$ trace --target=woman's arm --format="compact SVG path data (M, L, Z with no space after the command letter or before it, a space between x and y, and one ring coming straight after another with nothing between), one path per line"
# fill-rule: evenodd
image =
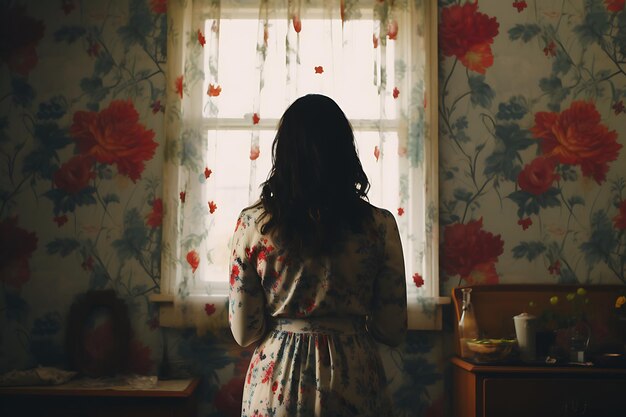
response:
M381 261L381 268L375 280L372 312L368 319L368 329L376 341L392 346L397 346L403 341L407 330L407 300L405 270L402 246L398 229L395 219L391 213L386 212L384 226L384 245L385 249Z
M254 226L249 217L242 213L239 218L233 238L231 250L229 304L229 322L232 333L237 343L242 346L247 346L257 341L264 335L266 326L265 313L265 297L259 276L256 271L255 265L251 262L246 253L246 247L249 247L250 243L248 237L253 230Z

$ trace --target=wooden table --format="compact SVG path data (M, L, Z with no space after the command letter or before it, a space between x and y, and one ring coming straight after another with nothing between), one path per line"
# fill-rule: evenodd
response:
M451 359L453 367L453 417L570 417L579 416L602 417L626 417L626 368L607 368L575 366L544 366L475 364L455 357Z
M452 300L455 308L454 323L456 356L451 360L453 379L453 392L451 398L455 417L571 417L578 416L601 417L626 417L626 368L557 364L511 362L506 364L479 364L459 358L461 354L458 324L462 309L462 287L452 289ZM472 286L471 298L479 328L484 338L515 338L513 317L525 311L538 316L548 311L565 316L571 313L572 305L566 301L569 294L577 294L581 285L547 284L499 284ZM618 295L626 292L626 285L585 285L585 308L590 317L606 326L602 335L592 334L589 353L615 352L621 353L626 342L621 324L615 317L615 301ZM555 305L549 300L556 295L561 301Z
M198 378L184 380L159 380L155 388L143 389L130 389L122 387L84 387L80 380L54 386L0 387L0 415L4 417L19 417L26 416L49 417L103 417L107 416L122 417L197 417L197 405L196 390L199 382Z

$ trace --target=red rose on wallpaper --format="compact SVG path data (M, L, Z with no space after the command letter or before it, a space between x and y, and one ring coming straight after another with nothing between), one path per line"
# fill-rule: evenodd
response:
M65 15L69 15L76 7L73 0L62 0L61 8L63 11Z
M93 271L94 269L95 262L93 257L91 256L89 256L81 263L81 267L86 271Z
M527 6L527 4L525 0L521 0L523 1L514 1L512 4L513 7L517 9L518 13L521 13Z
M625 5L625 0L604 0L605 5L608 11L616 13L619 12L624 9Z
M152 204L152 210L148 216L146 222L150 227L155 228L161 226L163 217L163 202L161 198L156 198Z
M153 13L158 14L163 14L167 13L167 0L150 0L150 6Z
M0 36L0 60L8 65L10 71L26 76L36 65L38 61L38 57L36 49L39 42L43 37L45 28L44 23L26 15L26 7L6 2L0 6L0 26L2 29L3 36Z
M243 376L233 378L225 384L221 386L215 397L213 405L214 405L215 409L219 411L228 417L239 417L241 414L241 405L243 397L243 390L245 379Z
M145 167L144 162L152 158L158 145L154 140L155 133L139 123L139 116L132 101L115 100L110 103L109 107L98 112L77 111L74 115L70 133L76 141L79 151L94 158L99 163L116 165L120 174L128 176L134 183L139 178Z
M614 217L613 220L615 228L622 230L626 230L626 200L622 200L620 203L619 208L619 214Z
M540 195L547 191L552 185L554 181L559 179L559 175L555 171L555 162L549 158L539 157L533 160L530 164L525 165L523 170L518 174L518 183L521 189L534 195Z
M53 220L57 225L59 227L63 226L68 221L68 217L65 215L61 215L63 216L57 216L53 217Z
M6 285L18 289L30 279L30 274L29 261L33 253L37 248L38 238L34 232L29 232L21 228L17 225L18 221L18 217L8 217L0 222L0 280Z
M487 68L493 65L494 60L489 43L484 43L472 46L464 56L460 58L463 65L469 69L478 73L485 74Z
M520 218L517 223L517 224L521 226L523 230L527 230L533 223L531 218L529 217L527 218Z
M482 218L465 224L458 223L446 226L444 230L444 240L441 263L446 273L451 276L458 275L463 279L468 280L472 279L471 275L474 271L485 279L493 280L495 272L495 263L503 251L504 243L499 235L495 235L482 229L483 223Z
M550 41L543 50L545 56L550 57L555 57L556 55L556 44L554 41Z
M622 145L617 142L617 133L608 129L605 125L601 124L601 116L592 102L574 101L569 108L560 113L552 112L539 112L535 114L535 124L531 129L532 133L541 140L541 149L546 156L555 158L560 164L580 165L583 176L592 177L599 185L603 182L609 169L608 163L616 160Z
M63 164L53 175L53 182L56 187L70 194L77 194L82 190L89 186L90 181L96 177L96 173L92 170L93 166L93 160L89 157L78 155Z
M486 69L493 64L493 55L490 46L499 32L499 24L495 17L490 17L477 11L479 4L475 3L456 4L442 9L440 30L441 48L445 56L455 56L469 69L484 74Z
M560 260L557 259L554 263L549 266L548 269L549 273L553 275L560 275L561 269L561 265Z
M481 284L499 284L499 278L496 271L494 262L485 262L475 266L469 275L465 279L466 285Z

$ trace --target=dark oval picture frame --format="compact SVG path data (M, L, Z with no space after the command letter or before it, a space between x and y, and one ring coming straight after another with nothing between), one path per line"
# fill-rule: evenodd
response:
M128 368L130 349L131 328L127 305L122 299L118 298L115 290L92 290L78 296L71 306L68 317L68 324L66 336L66 348L70 367L85 376L96 377L112 376L125 372ZM103 312L111 322L111 333L112 339L110 344L102 357L94 358L89 352L86 345L88 334L95 315Z

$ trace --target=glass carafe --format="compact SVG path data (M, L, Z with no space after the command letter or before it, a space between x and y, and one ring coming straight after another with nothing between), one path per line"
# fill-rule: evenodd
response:
M471 358L474 356L473 352L468 349L467 341L473 339L478 339L479 335L479 331L473 306L471 302L471 288L462 288L462 310L460 319L458 323L458 331L460 343L460 353L462 358Z

